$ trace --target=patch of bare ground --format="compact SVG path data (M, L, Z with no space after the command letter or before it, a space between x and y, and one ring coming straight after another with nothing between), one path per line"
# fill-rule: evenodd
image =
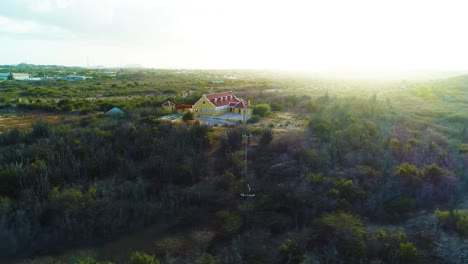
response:
M27 129L32 127L33 124L39 120L43 120L50 123L58 123L61 119L68 118L76 117L75 115L67 114L69 115L61 114L57 114L34 112L23 112L19 113L0 113L0 134L13 128Z
M292 131L300 131L307 127L308 121L306 117L300 114L289 112L274 112L268 116L264 118L259 122L250 126L255 127L271 127L274 129L274 133L284 133Z

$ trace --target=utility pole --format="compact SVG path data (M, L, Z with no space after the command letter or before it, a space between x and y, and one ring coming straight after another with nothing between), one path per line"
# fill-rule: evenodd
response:
M247 188L247 192L245 193L241 193L242 198L243 197L255 197L255 193L252 193L252 191L250 185L246 182L248 182L248 158L247 160L248 154L249 140L251 136L251 134L247 135L246 122L246 110L244 107L244 126L243 133L242 137L245 142L244 155L244 175L246 183Z

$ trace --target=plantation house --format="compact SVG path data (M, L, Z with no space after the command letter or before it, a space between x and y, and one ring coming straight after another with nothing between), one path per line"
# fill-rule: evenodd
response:
M207 117L220 115L226 113L233 113L241 115L250 116L252 115L252 109L248 108L248 103L238 98L234 95L232 91L228 91L230 92L226 92L203 95L192 107L194 115L200 117Z

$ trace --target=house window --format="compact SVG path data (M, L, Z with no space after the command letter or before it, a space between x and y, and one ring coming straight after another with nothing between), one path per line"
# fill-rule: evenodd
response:
M202 101L203 104L205 104L205 101Z
M203 112L203 109L201 108L198 110L201 112Z
M206 110L207 114L209 111L208 107Z

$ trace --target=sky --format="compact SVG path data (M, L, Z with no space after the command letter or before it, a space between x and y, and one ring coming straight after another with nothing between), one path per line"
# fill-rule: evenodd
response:
M449 0L352 0L150 0L0 0L0 64L16 64L21 63L65 65L72 66L92 66L103 65L113 67L137 64L147 67L162 68L255 69L320 70L468 70L467 1Z

